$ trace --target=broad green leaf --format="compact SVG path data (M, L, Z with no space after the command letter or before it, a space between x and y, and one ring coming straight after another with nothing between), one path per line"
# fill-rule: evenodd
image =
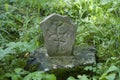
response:
M19 73L23 70L20 68L15 68L14 70L16 74L21 74Z
M66 80L77 80L75 78L71 76L72 77L70 77Z
M115 75L117 74L114 73L112 73L107 76L106 77L107 80L115 80Z
M56 80L56 78L54 74L46 74L45 76L45 80Z
M14 48L11 47L9 47L5 49L0 49L0 59L1 59L6 55L10 53L14 53L14 50L11 50Z
M3 76L7 77L11 77L13 74L7 73Z
M4 77L11 78L13 80L18 80L18 76L13 73L6 73Z
M35 71L37 72L30 73L26 76L25 76L23 80L32 80L30 79L37 80L42 80L42 79L44 76L45 75L44 72L40 71Z
M118 71L119 69L115 66L111 66L107 71L107 73L114 71Z
M83 80L89 80L86 75L83 75L78 79Z
M12 80L18 80L18 79L17 75L13 75L12 77L11 75Z
M112 75L114 79L115 72L118 72L120 70L115 66L111 66L100 78L100 80L104 80L105 79L106 80L106 78L111 78ZM111 72L114 72L110 74L107 74Z

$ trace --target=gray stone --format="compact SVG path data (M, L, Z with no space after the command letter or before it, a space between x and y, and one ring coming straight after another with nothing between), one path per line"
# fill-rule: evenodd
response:
M73 68L79 66L91 65L96 64L96 60L95 55L97 50L94 47L86 45L82 46L83 45L75 47L74 45L76 34L76 26L68 17L59 15L57 14L51 14L51 15L45 18L41 23L41 29L42 29L45 42L45 47L40 48L36 50L32 53L30 55L28 59L26 68L30 69L31 70L33 69L38 70L42 70L47 71L51 70L65 68L63 69L69 68Z
M89 65L96 64L96 60L95 55L97 52L96 48L92 46L77 46L76 48L75 46L73 52L75 60L74 63L76 65Z
M71 56L72 54L72 50L75 40L76 35L76 31L77 27L76 26L68 17L59 15L60 14L54 14L56 13L52 14L47 17L42 21L40 25L43 32L43 34L45 42L45 46L47 50L48 55L51 56Z
M90 46L88 47L89 46L85 47L77 46L78 47L74 47L73 52L73 56L61 56L49 57L47 54L46 56L47 52L45 48L41 48L34 51L30 56L28 62L27 68L31 67L29 66L37 65L36 69L34 70L41 70L48 71L60 68L67 68L65 69L69 68L73 68L77 66L93 65L97 64L96 63L96 59L95 56L96 50L95 48Z

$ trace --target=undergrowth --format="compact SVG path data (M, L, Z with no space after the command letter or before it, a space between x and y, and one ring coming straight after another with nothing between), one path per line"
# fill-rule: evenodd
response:
M31 72L24 70L24 67L26 63L27 55L38 47L43 46L44 42L42 34L40 27L40 21L45 17L52 13L57 13L62 15L66 15L72 19L77 25L78 26L77 33L76 41L75 45L80 45L84 44L91 45L96 47L98 52L96 55L97 59L97 63L95 67L89 66L87 66L83 69L94 71L92 72L97 73L91 77L89 74L85 74L79 75L77 76L78 80L119 80L120 78L120 47L120 0L0 0L0 80L56 80L56 78L54 74L48 74L44 72L40 71L35 72ZM70 76L67 80L76 80L74 77Z

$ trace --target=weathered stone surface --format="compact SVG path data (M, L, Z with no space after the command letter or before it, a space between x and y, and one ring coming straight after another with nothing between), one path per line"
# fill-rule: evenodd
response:
M92 46L76 46L78 47L74 47L73 52L75 60L74 63L76 65L91 65L96 63L96 59L95 55L97 52L96 48Z
M56 13L52 14L47 17L42 21L40 25L43 32L43 34L45 42L45 46L47 50L48 55L51 56L71 56L73 46L75 41L76 33L76 28L77 30L76 26L68 17L59 15L60 14L54 14Z
M83 48L81 47L75 47L73 50L73 56L62 56L50 57L48 56L45 48L42 48L38 49L31 54L29 59L28 62L28 67L35 65L37 65L36 70L42 70L47 71L59 68L67 68L65 69L70 68L72 68L76 66L79 66L92 65L96 64L95 57L96 49L93 47L88 47L88 46Z
M74 68L79 66L92 65L96 63L95 55L96 51L96 49L94 47L85 45L83 47L82 45L80 46L75 47L73 46L75 41L76 33L76 26L68 17L59 15L57 14L51 14L51 15L45 18L41 23L41 29L42 29L45 42L45 47L41 48L40 48L36 50L32 53L31 53L29 58L28 59L26 67L27 68L31 70L41 70L48 71L52 70L61 69Z

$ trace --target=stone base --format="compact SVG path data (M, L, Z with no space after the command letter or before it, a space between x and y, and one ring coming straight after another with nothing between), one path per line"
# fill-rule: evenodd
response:
M95 53L96 53L96 49L93 47L85 47L83 48L79 47L75 47L73 50L73 55L69 56L57 56L49 57L46 52L46 49L45 48L41 48L36 50L32 53L31 52L29 59L28 57L27 66L25 67L30 68L34 67L35 70L42 70L47 71L56 69L61 68L72 68L78 66L92 65L96 64Z

